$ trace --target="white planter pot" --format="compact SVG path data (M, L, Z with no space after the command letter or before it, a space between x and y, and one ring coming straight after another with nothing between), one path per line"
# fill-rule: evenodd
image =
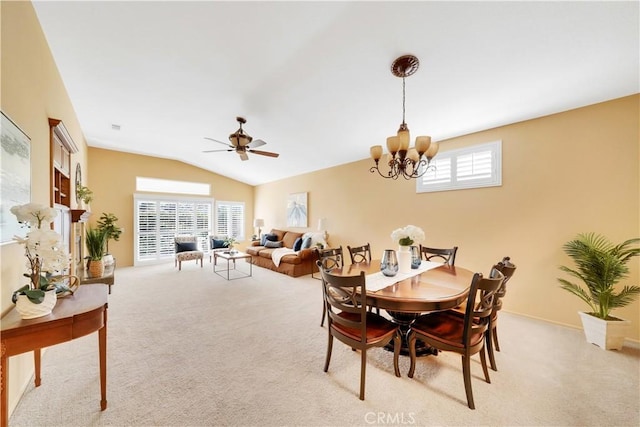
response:
M594 344L605 350L618 350L622 349L628 328L631 323L629 320L604 320L588 314L584 312L579 311L583 326L587 342Z
M32 303L26 295L18 295L16 303L16 309L23 319L32 319L44 316L50 314L57 301L57 296L55 290L45 291L45 297L43 302L39 304Z
M105 266L111 265L114 263L114 259L112 255L111 254L107 254L103 256L103 262Z

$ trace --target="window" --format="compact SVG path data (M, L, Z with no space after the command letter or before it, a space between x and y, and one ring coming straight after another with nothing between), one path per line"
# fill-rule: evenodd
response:
M179 234L189 234L198 236L198 245L200 250L208 250L208 235L211 234L212 226L213 201L209 199L199 199L150 197L143 195L134 195L135 239L135 264L161 261L174 258L174 235Z
M216 203L216 235L232 236L239 240L244 240L244 202L219 202Z
M136 191L155 192L168 193L187 194L203 196L209 196L211 188L210 184L193 182L179 181L141 177L136 177Z
M423 177L417 180L416 187L416 192L431 192L497 186L501 186L501 141L497 141L444 152L438 154L432 163L435 167L430 169Z

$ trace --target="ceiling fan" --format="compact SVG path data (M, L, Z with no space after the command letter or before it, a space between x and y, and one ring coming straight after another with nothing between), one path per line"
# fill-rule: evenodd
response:
M278 157L279 153L267 152L268 151L255 150L255 148L266 144L265 141L258 139L254 140L251 136L245 133L242 128L242 125L246 123L246 119L242 117L235 117L239 124L239 129L233 133L229 135L230 144L225 143L209 137L204 138L224 145L230 148L225 149L211 150L202 151L203 153L229 151L228 152L234 151L239 154L242 161L248 160L248 153L256 154L271 157Z

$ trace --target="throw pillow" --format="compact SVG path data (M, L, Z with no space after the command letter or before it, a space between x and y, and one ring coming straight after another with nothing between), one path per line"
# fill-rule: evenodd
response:
M275 242L278 241L278 237L277 234L273 233L269 233L267 234L266 235L266 240L269 241Z
M267 233L263 233L265 234L262 234L260 241L260 245L263 246L265 246L266 239Z
M196 251L197 249L197 244L194 242L190 242L180 243L176 242L176 246L175 249L176 253L178 253L188 251Z
M312 238L310 237L306 237L303 241L301 247L301 249L307 249L311 247L312 242Z
M265 242L265 246L268 248L281 248L283 244L282 245L282 241L272 241L268 240Z
M226 248L229 245L222 239L212 239L213 245L212 249Z
M295 241L292 249L297 252L298 251L301 249L302 243L303 242L301 237L298 237Z

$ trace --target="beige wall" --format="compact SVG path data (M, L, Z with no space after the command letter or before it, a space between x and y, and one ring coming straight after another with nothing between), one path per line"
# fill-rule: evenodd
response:
M309 199L309 227L314 230L320 217L327 217L330 246L358 245L370 241L375 256L380 257L383 249L397 246L390 238L391 231L408 223L423 227L427 237L425 244L437 247L460 246L455 264L486 273L492 264L508 254L518 267L504 303L506 310L569 325L580 326L576 311L588 308L575 297L560 289L557 281L559 265L571 263L562 250L562 244L579 233L592 231L604 234L616 242L640 236L639 143L639 97L637 95L489 130L442 142L441 151L502 139L503 147L503 186L490 188L416 194L415 182L387 180L368 172L373 161L365 160L259 186L255 193L255 216L265 218L265 229L286 225L285 202L288 193L307 191ZM631 339L640 340L639 319L640 306L637 299L633 304L613 313L632 321ZM632 261L629 284L639 284L640 258Z
M248 239L253 233L252 220L254 187L181 162L96 148L89 148L89 168L92 174L88 185L94 192L95 198L91 203L92 216L89 223L95 223L104 211L112 213L119 219L117 224L125 229L118 242L110 241L109 249L116 259L118 266L133 266L134 235L133 214L133 199L136 177L145 177L184 181L209 183L211 187L211 195L214 199L222 201L238 201L245 202L245 229ZM241 246L247 242L241 242Z
M0 91L1 109L31 138L31 201L48 205L50 203L49 150L49 129L48 118L61 118L80 151L72 156L72 166L79 162L86 171L86 144L70 102L32 6L30 2L11 2L1 1L0 5L1 25L1 80ZM0 303L3 314L13 307L10 294L24 283L25 261L23 247L15 243L1 245L1 262ZM12 411L33 370L33 358L30 353L10 358L9 395L9 410Z

